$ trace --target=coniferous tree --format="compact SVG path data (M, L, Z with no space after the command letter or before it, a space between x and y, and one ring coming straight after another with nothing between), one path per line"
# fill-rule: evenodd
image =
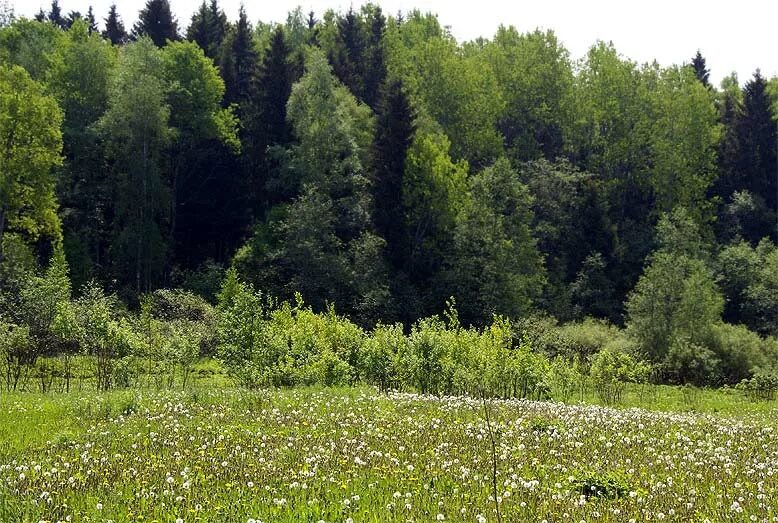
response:
M128 36L124 26L117 12L117 8L116 4L112 4L109 10L108 16L104 19L105 23L105 29L102 33L103 38L107 39L114 45L120 45L126 43Z
M204 51L210 47L208 25L210 14L205 0L203 1L198 9L192 16L191 21L186 33L186 39L195 42Z
M225 13L220 9L216 0L212 0L209 5L204 0L199 8L193 15L186 36L188 40L196 42L209 58L216 59L226 31L227 22Z
M43 8L40 8L39 12L34 16L35 20L39 22L43 22L47 20L47 16Z
M770 97L767 92L767 83L758 70L743 89L743 105L742 112L737 124L738 146L738 159L737 166L739 174L742 178L742 187L763 199L769 209L776 210L778 197L777 190L776 170L778 151L776 132L776 124L772 113Z
M86 20L88 24L89 33L98 33L98 29L94 12L93 8L90 4L87 11Z
M82 14L78 11L70 11L64 21L64 25L66 29L70 29L74 23L78 20L82 20L83 18Z
M228 22L227 17L223 10L219 7L217 0L210 0L208 11L209 15L208 20L209 41L212 48L206 50L206 55L215 60L226 35L228 27Z
M333 55L329 57L336 75L341 82L361 101L365 101L364 66L364 55L366 47L366 37L364 23L362 19L351 7L346 15L338 20L338 43Z
M225 95L225 104L238 104L238 116L242 117L248 100L251 94L251 86L257 65L257 54L254 47L252 27L248 20L244 7L241 5L238 21L229 38L225 40L225 44L222 49L221 66L226 88Z
M49 12L47 16L48 21L61 28L66 28L66 20L62 16L61 9L58 0L52 0L51 7Z
M255 215L259 215L270 206L285 200L284 187L271 174L277 167L271 148L288 146L290 139L290 128L287 121L286 108L293 84L298 79L299 74L291 60L291 50L287 44L284 28L278 27L274 32L262 63L258 69L254 86L251 111L247 116L247 150L254 163L250 170L253 172L251 200Z
M163 47L168 40L175 41L179 39L178 28L177 22L171 11L171 8L168 0L147 0L145 7L140 11L138 20L133 27L132 36L136 39L144 35L148 36L154 43L158 47Z
M374 209L373 221L377 231L386 241L388 261L395 270L401 270L408 254L407 249L409 242L403 207L403 180L407 154L412 142L415 130L413 125L414 117L412 108L399 79L388 82L383 88L381 100L378 105L376 128L372 154Z
M696 54L693 58L691 64L697 78L705 87L711 87L710 80L709 82L710 72L706 66L706 62L705 58L701 54L699 49Z
M384 55L383 38L386 25L386 20L379 6L371 6L372 8L368 15L369 30L366 53L366 68L364 80L364 99L365 103L375 110L379 101L380 95L380 90L386 76L386 67Z

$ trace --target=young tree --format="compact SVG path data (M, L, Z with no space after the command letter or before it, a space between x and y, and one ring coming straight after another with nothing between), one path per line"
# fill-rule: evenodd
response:
M61 164L62 134L60 128L62 121L62 114L55 100L45 94L42 86L32 80L25 70L17 66L8 67L0 65L0 262L3 258L3 237L6 229L21 233L29 240L34 241L43 238L58 240L61 234L59 221L56 213L55 180L53 168Z
M108 16L104 19L105 25L105 29L102 34L103 38L107 39L114 45L122 45L127 41L128 36L124 26L117 12L117 8L116 4L112 4L109 10Z
M133 27L132 34L133 39L137 39L144 35L149 37L157 47L163 47L167 41L175 41L179 39L178 28L177 22L171 11L171 8L168 0L147 0L146 4L139 14L139 18Z
M671 215L664 215L658 224L657 231L660 248L652 255L644 272L627 302L628 319L627 324L628 330L642 349L655 361L662 361L668 354L673 345L680 342L702 345L709 339L711 330L721 319L724 303L715 281L713 273L706 264L705 257L697 226L687 212L678 209Z

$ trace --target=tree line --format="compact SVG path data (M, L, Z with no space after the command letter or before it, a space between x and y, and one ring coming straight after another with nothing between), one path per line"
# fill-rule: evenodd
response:
M93 11L63 13L57 0L33 20L4 16L0 36L0 315L21 326L24 290L61 253L77 295L97 285L136 309L156 289L179 286L214 301L229 266L243 281L284 301L300 293L316 312L333 305L361 327L398 323L407 331L421 318L434 316L453 296L462 325L489 326L495 314L516 320L544 314L564 324L595 318L626 328L640 355L669 367L668 376L703 374L711 382L744 378L758 357L733 360L732 346L760 352L758 339L778 334L778 79L765 79L758 70L742 87L734 73L714 87L700 52L683 65L636 64L605 42L596 42L582 59L574 60L551 31L522 32L501 26L493 37L459 44L435 16L417 11L387 15L376 5L321 14L292 11L284 24L250 23L243 8L232 23L216 1L203 2L182 32L166 0L149 0L128 32L113 5L100 31Z

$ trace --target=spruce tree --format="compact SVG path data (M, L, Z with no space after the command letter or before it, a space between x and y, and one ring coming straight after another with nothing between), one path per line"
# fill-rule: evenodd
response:
M128 36L124 26L117 12L116 4L112 4L109 10L108 17L104 19L105 23L105 29L102 33L103 38L107 39L114 45L120 45L126 43Z
M407 153L413 139L414 131L414 115L409 101L399 80L394 80L383 85L380 101L378 105L375 138L372 149L373 193L375 205L373 219L377 233L386 240L388 261L397 270L401 269L408 254L408 245L403 206L403 179Z
M208 25L210 14L205 0L203 1L198 9L192 16L191 21L186 33L186 39L194 42L205 52L210 46L209 34L208 29Z
M242 116L251 93L251 86L257 65L257 55L254 47L252 27L247 18L245 8L241 5L238 22L234 28L230 37L223 49L221 64L222 72L225 82L225 104L238 104L238 116Z
M66 29L70 29L74 23L78 20L82 20L83 18L82 14L78 11L70 11L64 21L64 26Z
M134 39L144 35L148 36L154 43L158 47L163 47L168 40L175 41L179 39L177 22L171 11L170 5L168 0L147 0L145 7L139 12L139 19L133 27L132 35Z
M203 0L198 10L193 14L190 25L187 30L186 38L198 44L208 57L216 59L225 35L227 26L227 21L225 13L220 9L216 0L211 0L210 5Z
M61 9L58 0L52 0L51 7L49 12L47 16L48 21L61 28L66 28L66 20L62 16Z
M374 6L369 14L368 19L370 30L368 37L367 53L366 60L366 67L364 79L364 100L369 106L375 110L379 101L380 95L380 90L386 76L386 66L384 57L383 36L386 26L386 20L379 6Z
M346 15L338 20L338 40L336 49L332 51L333 55L329 57L335 73L338 78L359 100L364 101L365 97L364 70L364 56L367 38L365 32L364 21L351 7Z
M93 7L90 5L87 12L86 19L88 26L89 32L90 34L94 33L98 33L98 29L95 16L94 14Z
M218 5L217 0L211 0L208 9L208 20L207 31L208 29L210 48L205 50L206 55L215 60L217 58L219 50L225 38L228 27L228 23L226 15L222 9Z
M772 113L770 97L766 91L767 83L758 69L753 78L744 87L742 112L736 124L737 142L738 149L736 165L740 188L747 190L765 203L768 212L776 212L778 208L778 177L776 170L778 163L778 139L775 120ZM774 225L760 232L762 236L778 235Z
M701 54L699 50L698 50L695 56L692 60L691 65L694 70L696 76L701 83L706 87L710 88L711 86L709 81L710 71L706 66L706 62L705 58Z
M43 8L40 8L39 12L35 15L34 19L39 22L43 22L47 20L47 16Z

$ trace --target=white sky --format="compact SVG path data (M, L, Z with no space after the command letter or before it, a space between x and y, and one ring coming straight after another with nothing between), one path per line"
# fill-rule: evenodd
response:
M759 66L766 77L778 76L778 0L741 0L726 3L722 0L501 0L377 0L386 14L416 8L437 13L442 24L450 27L458 40L468 40L480 36L491 37L500 24L515 25L521 32L540 28L553 30L570 51L573 58L580 58L597 39L612 41L622 54L640 63L656 60L663 65L688 62L698 48L706 59L714 84L734 70L742 84ZM244 0L250 21L284 21L288 11L299 5L307 12L313 9L319 16L328 8L343 10L361 5L363 0ZM100 24L113 0L59 0L64 13L74 10L85 12L91 3ZM146 0L115 0L126 27L130 29ZM170 0L182 30L202 0ZM51 0L7 0L15 9L17 15L32 16L42 7L47 10ZM219 0L231 21L236 18L241 0Z

